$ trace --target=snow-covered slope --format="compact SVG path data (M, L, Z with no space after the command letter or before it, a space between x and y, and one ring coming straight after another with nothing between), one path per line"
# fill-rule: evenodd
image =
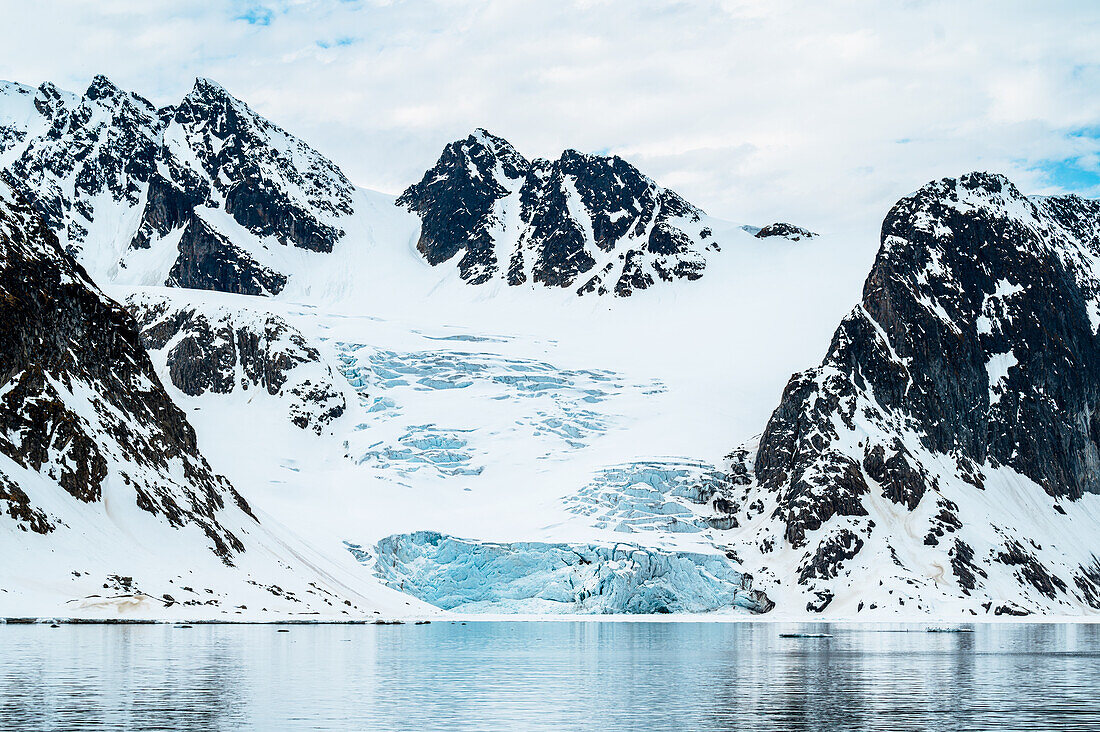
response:
M626 299L579 298L570 291L473 288L454 277L423 299L416 292L373 294L363 310L333 310L287 300L179 290L116 290L131 306L156 312L166 298L174 304L142 322L150 344L163 342L157 331L181 312L201 313L216 333L225 313L235 328L274 320L297 332L344 385L346 410L320 433L296 426L288 417L297 397L254 387L186 394L171 375L170 344L152 351L159 374L197 429L201 449L251 501L327 556L345 555L367 576L462 612L760 611L770 602L727 550L724 519L714 507L725 480L718 464L730 443L763 424L789 372L826 346L829 330L855 296L866 262L855 259L842 240L825 236L807 245L733 231L728 256L713 263L712 277ZM212 369L203 384L219 379L212 347L191 363ZM324 369L309 362L295 368L317 382ZM579 557L571 569L560 564L560 557ZM716 322L737 332L727 337Z
M621 158L590 155L567 149L556 161L526 159L504 140L480 128L465 139L448 144L434 167L427 171L420 182L407 188L397 202L422 218L418 249L430 264L439 265L456 258L460 278L476 285L499 279L509 284L569 288L580 294L594 293L626 296L660 282L699 279L707 266L707 257L722 250L704 213L672 191L659 186Z
M0 553L4 558L0 581L0 615L113 615L252 616L296 614L361 615L380 608L392 612L412 607L381 586L341 572L336 564L316 556L284 530L261 526L248 502L212 468L198 447L194 429L163 389L129 314L99 291L30 206L17 202L9 189L0 184Z
M862 302L841 322L822 366L794 375L758 443L734 454L733 479L742 486L729 492L727 508L736 552L748 567L757 568L757 582L776 602L839 614L886 612L1026 614L1030 612L1076 614L1100 610L1100 354L1100 203L1073 197L1027 199L1003 176L974 173L931 183L897 203L883 222L881 249L864 287Z

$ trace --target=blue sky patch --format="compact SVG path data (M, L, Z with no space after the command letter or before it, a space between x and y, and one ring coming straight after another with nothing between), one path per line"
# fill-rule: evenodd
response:
M236 20L242 20L252 25L269 26L274 16L274 12L270 9L262 6L251 6L243 12L235 17Z
M350 46L360 41L361 39L349 36L345 36L330 40L320 40L316 41L316 45L321 48L324 49L344 47Z

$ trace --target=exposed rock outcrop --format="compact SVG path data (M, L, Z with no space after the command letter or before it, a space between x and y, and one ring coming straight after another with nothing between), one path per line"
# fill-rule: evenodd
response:
M530 284L559 288L573 288L580 294L594 293L626 296L662 281L699 279L706 266L705 252L719 250L702 218L705 214L672 191L659 186L621 158L590 155L567 149L556 161L526 159L506 141L479 128L466 139L448 144L434 167L398 198L398 204L419 215L422 223L418 249L430 264L438 265L456 258L460 278L474 285L499 280L513 286Z
M976 173L931 183L895 204L882 225L882 245L858 305L841 323L821 366L793 376L750 461L742 451L735 473L754 478L733 502L747 518L750 503L765 507L773 522L753 539L764 563L784 552L805 556L798 579L808 597L824 591L837 601L874 590L861 583L893 576L890 603L973 597L1038 610L1076 606L1100 606L1088 567L1100 546L1071 537L1096 536L1091 507L1100 488L1100 269L1100 203L1072 197L1028 199L1002 176ZM1022 548L1033 539L1045 547Z
M163 365L169 381L184 394L195 397L207 394L224 395L258 388L285 404L288 419L297 426L320 434L347 410L347 402L332 369L303 335L278 315L243 308L196 304L150 293L129 296L125 305L136 319L141 330L143 343Z
M63 492L82 503L101 504L109 492L117 502L120 495L175 527L198 526L226 564L244 548L240 537L221 520L235 511L231 524L252 516L247 504L222 477L215 474L197 449L195 432L165 392L141 343L131 316L97 290L80 267L61 248L56 237L38 214L0 185L0 506L8 518L39 534L56 530L60 521L49 507L59 505L54 492Z
M96 277L110 279L136 265L149 266L142 252L160 245L180 247L173 265L142 274L141 284L162 284L254 294L276 294L291 273L274 270L265 250L293 247L327 254L345 234L344 221L354 213L354 187L336 165L296 138L260 116L213 81L201 78L179 104L159 109L140 96L123 90L99 75L82 95L63 92L48 82L36 88L0 81L0 173L20 196L29 201L66 248Z

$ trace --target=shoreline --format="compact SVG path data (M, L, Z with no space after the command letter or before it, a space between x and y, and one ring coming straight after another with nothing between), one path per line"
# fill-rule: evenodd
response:
M956 626L979 625L1089 625L1100 624L1100 616L1061 616L941 618L856 619L850 618L772 618L731 616L719 617L700 615L669 616L665 615L476 615L456 615L443 617L415 617L396 619L358 618L352 619L320 618L246 619L124 618L33 616L0 617L0 625L167 625L176 626L219 625L378 626L418 626L434 624L509 623L590 623L729 624L750 623L776 625L831 625L848 626L887 625Z

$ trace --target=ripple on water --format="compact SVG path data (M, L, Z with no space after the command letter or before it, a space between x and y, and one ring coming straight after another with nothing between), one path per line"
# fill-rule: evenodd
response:
M177 729L538 730L1005 730L1097 729L1100 722L1100 628L1089 625L975 625L976 633L879 632L882 627L814 624L717 623L473 622L463 625L437 621L427 626L295 626L294 633L277 634L275 626L196 626L185 631L168 626L0 626L0 729ZM779 639L784 631L829 632L829 639Z

